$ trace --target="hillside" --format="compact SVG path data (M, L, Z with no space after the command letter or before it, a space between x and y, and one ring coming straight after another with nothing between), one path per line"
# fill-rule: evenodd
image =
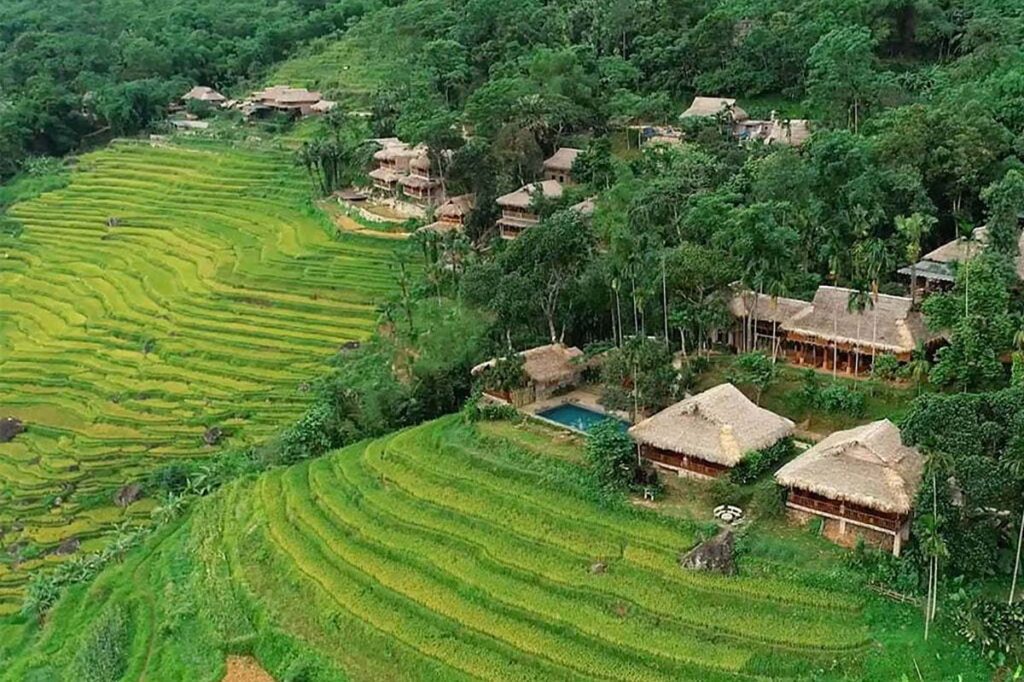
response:
M914 657L926 679L950 679L956 672L977 680L976 670L940 639L927 648L900 633L917 619L910 608L886 603L882 617L869 598L849 593L842 570L790 564L755 547L743 557L741 577L727 578L683 572L675 565L678 552L693 545L700 528L625 506L600 507L583 492L576 465L541 456L497 435L485 436L453 416L374 441L351 446L326 457L234 484L201 503L189 521L168 529L88 586L77 587L50 613L42 630L23 632L22 652L6 661L6 679L50 679L60 671L70 676L88 674L92 648L104 647L104 662L126 672L123 679L220 679L224 652L253 652L279 680L305 670L303 679L624 679L707 680L744 678L891 679L913 673Z
M333 242L324 221L310 206L308 180L284 152L205 145L181 146L122 142L80 158L67 187L12 206L8 214L22 224L23 234L0 244L0 416L16 416L29 430L0 449L0 542L8 551L8 563L0 564L0 614L17 610L26 573L59 558L52 553L64 540L79 540L81 553L99 547L103 530L135 517L148 518L153 500L143 500L124 510L112 505L118 488L175 459L211 456L259 441L299 415L309 403L308 383L322 372L323 363L345 342L367 338L376 325L378 305L393 285L388 263L394 248L392 242L349 238ZM204 444L204 432L214 426L225 432L217 446Z

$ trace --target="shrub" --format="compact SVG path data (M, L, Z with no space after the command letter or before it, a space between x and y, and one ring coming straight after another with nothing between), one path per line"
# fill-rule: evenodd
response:
M741 507L745 507L751 498L751 492L734 483L729 477L721 476L713 481L709 488L710 495L712 500L715 505L732 505Z
M597 424L589 430L585 449L586 460L597 483L604 490L619 490L628 488L638 481L638 477L641 472L636 456L633 442L616 421L610 419Z
M866 410L866 398L864 394L841 383L834 382L820 391L816 407L825 412L833 414L844 414L853 417L862 417Z
M740 485L750 484L768 473L773 471L780 465L791 457L794 452L793 442L787 437L770 446L761 450L748 453L745 458L731 470L729 475L731 480Z
M771 519L780 518L783 514L785 509L784 500L784 489L776 484L774 480L768 479L758 483L754 489L750 504L754 513L759 517L765 519Z
M975 599L966 600L953 611L953 621L958 633L970 642L980 648L985 655L995 660L997 664L1003 665L1007 663L1018 665L1024 662L1024 602L1016 602L1010 605L1003 602Z
M729 374L729 378L733 383L750 385L754 387L756 391L755 402L760 404L761 395L778 379L778 367L767 354L760 352L751 352L738 357L732 370Z
M131 623L130 615L123 605L116 605L108 608L87 634L75 658L73 666L75 673L72 678L84 682L115 682L121 679L127 668Z
M875 358L871 370L872 376L879 379L892 381L897 378L900 368L900 362L893 354L882 354Z

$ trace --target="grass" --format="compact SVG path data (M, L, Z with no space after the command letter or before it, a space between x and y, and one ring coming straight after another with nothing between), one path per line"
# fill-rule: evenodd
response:
M647 679L658 680L811 679L916 679L915 659L925 679L984 679L984 666L940 634L925 646L913 628L920 618L912 608L875 602L852 589L829 544L803 533L798 542L769 533L746 542L739 577L682 572L675 560L709 530L706 526L595 497L575 463L544 455L535 433L497 424L474 427L451 416L374 441L357 444L323 458L232 484L199 504L187 522L167 528L91 585L73 589L42 625L21 622L0 645L0 680L49 679L75 659L84 643L96 643L112 612L128 619L124 679L220 680L225 653L253 653L276 679L293 679L299 669L311 680L446 679ZM813 563L799 560L808 549L816 554Z
M77 170L53 192L22 192L7 213L23 226L20 237L0 235L0 414L17 416L27 424L29 431L0 448L0 526L4 548L28 543L40 549L40 557L18 565L9 558L0 564L0 614L17 609L28 572L57 560L50 552L63 540L74 536L91 548L118 522L145 520L146 510L114 508L112 500L117 488L172 460L207 456L260 441L303 412L310 398L305 385L322 372L323 364L345 341L367 339L377 324L377 306L391 290L394 242L352 235L336 240L328 221L310 203L308 180L284 152L268 148L235 147L196 138L184 146L121 142L80 158ZM216 424L229 436L215 448L204 445L203 431Z
M405 57L413 48L413 41L392 28L381 13L373 13L373 20L365 20L348 31L341 37L326 37L312 42L298 55L280 64L266 79L268 84L288 84L293 86L318 89L348 110L369 109L373 95L384 86L393 82L397 73L400 77L409 67Z
M796 422L802 431L820 434L826 434L884 418L898 421L908 410L912 401L918 394L918 388L904 384L896 384L870 379L857 379L845 377L841 374L833 379L831 372L817 371L821 386L825 387L834 381L865 394L865 410L862 415L830 414L811 408L804 404L800 396L806 369L784 363L780 360L779 380L773 383L762 395L760 403L762 407L787 417ZM736 356L715 356L709 370L701 374L694 391L701 391L727 381ZM752 400L755 394L750 387L740 386Z

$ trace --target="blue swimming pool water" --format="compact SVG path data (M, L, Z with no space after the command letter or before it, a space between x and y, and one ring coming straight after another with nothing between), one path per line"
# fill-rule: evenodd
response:
M537 413L538 416L583 432L587 431L597 424L608 419L616 422L624 432L628 428L627 424L621 420L605 414L573 404L564 404Z

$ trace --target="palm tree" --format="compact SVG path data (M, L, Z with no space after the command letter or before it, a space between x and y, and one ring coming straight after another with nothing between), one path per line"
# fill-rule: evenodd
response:
M926 351L923 343L919 343L916 349L912 352L910 360L905 367L905 371L907 375L915 384L917 388L917 394L920 395L922 386L924 382L928 378L931 368L931 364L928 360Z
M921 255L921 243L923 238L931 229L936 221L934 217L915 212L909 217L900 216L895 219L896 231L907 240L906 255L910 262L911 274L911 305L916 305L917 273L916 267Z
M857 326L856 337L858 340L858 344L854 351L855 375L859 373L859 368L860 354L859 350L860 328L864 311L869 307L873 307L873 302L867 290L859 282L850 293L847 305L847 311L853 313L857 313Z
M941 518L938 513L937 496L937 481L941 474L944 478L952 469L952 460L948 454L936 451L930 453L925 464L925 478L931 478L933 503L931 513L922 517L920 538L923 551L929 559L928 580L929 578L928 593L925 608L925 639L928 639L930 623L934 620L937 609L937 600L940 560L949 554L941 532Z

